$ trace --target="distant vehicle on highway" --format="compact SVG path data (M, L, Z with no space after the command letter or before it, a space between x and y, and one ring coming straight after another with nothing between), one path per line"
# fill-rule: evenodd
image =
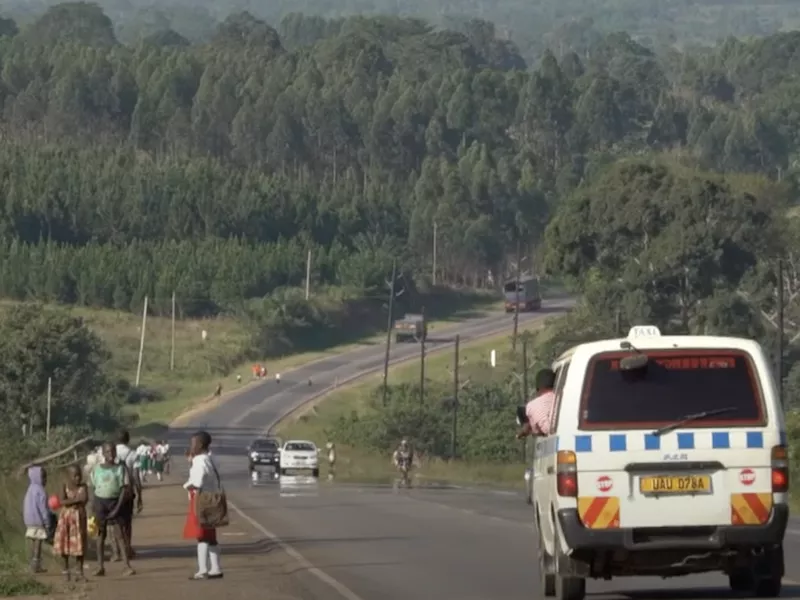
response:
M283 446L280 451L280 476L286 475L289 471L293 472L302 471L311 471L313 477L319 477L319 450L313 442L305 440L289 440Z
M271 479L277 477L280 467L280 447L281 443L280 439L271 437L255 439L247 448L249 464L249 471L251 478L254 482L258 481L262 475L266 475Z
M396 343L408 342L412 341L417 342L427 338L427 325L422 314L407 314L401 319L395 322L394 326Z
M509 280L504 285L504 290L505 310L507 313L514 312L518 298L520 311L533 311L541 309L542 298L541 297L538 277L527 275L519 278L519 287L516 279ZM520 289L517 294L517 287Z

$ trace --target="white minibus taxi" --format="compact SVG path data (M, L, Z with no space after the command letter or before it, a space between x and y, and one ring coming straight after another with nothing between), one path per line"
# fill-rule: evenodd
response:
M627 338L580 344L561 355L552 366L557 375L551 435L537 438L533 470L533 500L538 537L542 594L564 600L579 600L585 596L586 579L631 576L669 577L716 571L728 574L731 589L761 597L778 597L784 572L782 545L788 519L788 461L783 411L777 397L772 370L759 344L747 339L704 336L662 336L656 327L642 326L632 328Z

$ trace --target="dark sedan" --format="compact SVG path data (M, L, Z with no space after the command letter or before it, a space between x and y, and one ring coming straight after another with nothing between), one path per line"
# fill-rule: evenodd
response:
M253 479L257 479L257 474L263 471L278 474L280 465L279 440L271 438L257 439L248 447L249 471Z

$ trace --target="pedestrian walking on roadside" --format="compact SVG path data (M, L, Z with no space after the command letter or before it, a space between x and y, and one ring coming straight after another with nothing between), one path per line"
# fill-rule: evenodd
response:
M132 485L131 490L132 494L126 497L119 514L119 523L122 533L122 540L126 544L129 559L135 558L135 553L132 547L132 528L134 512L141 512L143 508L143 501L142 486L137 467L137 454L130 446L130 436L128 430L123 430L118 433L116 447L117 461L125 467ZM117 562L121 561L121 554L116 540L112 547L112 561Z
M147 477L146 479L148 464L147 465L148 444L143 440L141 440L135 451L136 455L136 469L138 478L141 484L147 483Z
M197 554L198 570L190 579L194 581L212 579L221 579L223 575L220 560L220 551L215 528L202 526L199 519L196 508L196 498L199 492L222 492L222 485L218 470L210 454L211 435L204 431L199 431L192 436L188 453L191 463L188 481L183 486L189 493L189 505L183 533L184 539L192 539L197 541Z
M170 446L167 440L163 440L161 443L161 447L163 452L164 460L164 475L170 475L171 459Z
M134 575L135 572L130 563L130 558L128 554L128 546L124 539L120 525L120 513L127 496L132 495L132 486L129 473L125 465L118 462L116 454L116 447L114 443L108 442L103 445L104 461L93 468L90 479L94 497L93 509L98 525L98 533L96 548L98 564L94 576L105 576L105 563L104 549L107 536L110 531L113 540L118 540L121 557L125 565L123 575Z

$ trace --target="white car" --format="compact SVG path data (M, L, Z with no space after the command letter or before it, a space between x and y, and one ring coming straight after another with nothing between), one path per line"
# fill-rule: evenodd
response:
M305 440L288 440L280 450L280 474L285 475L288 470L296 471L299 470L310 470L315 478L319 476L319 451L317 447L313 442Z

